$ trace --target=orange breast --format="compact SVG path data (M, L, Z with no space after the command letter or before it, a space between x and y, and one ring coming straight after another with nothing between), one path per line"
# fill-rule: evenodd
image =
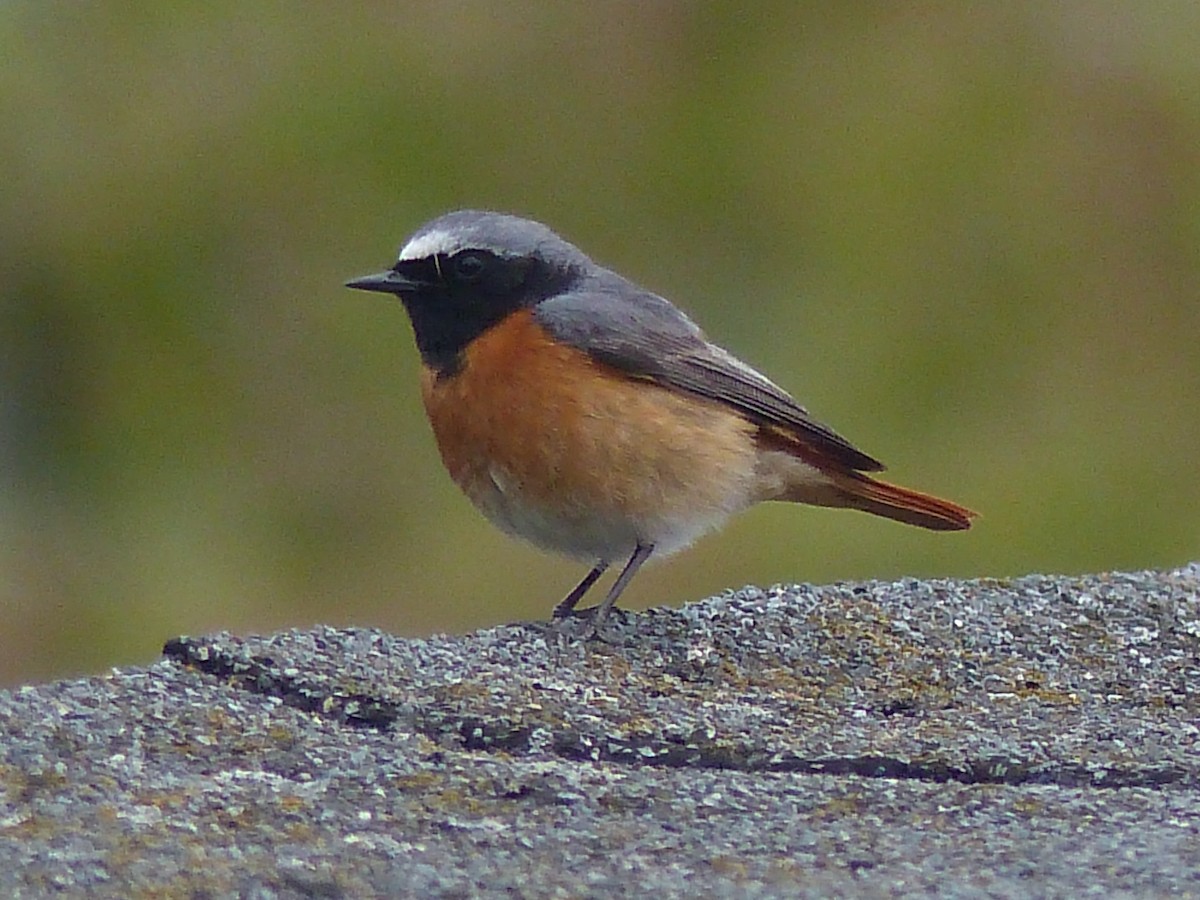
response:
M618 559L639 542L653 542L660 553L675 550L755 501L755 427L727 407L630 378L593 362L584 352L552 341L527 311L520 311L474 340L465 351L465 364L456 374L439 378L430 369L423 373L422 394L443 460L454 480L483 512L500 527L550 549L585 558Z

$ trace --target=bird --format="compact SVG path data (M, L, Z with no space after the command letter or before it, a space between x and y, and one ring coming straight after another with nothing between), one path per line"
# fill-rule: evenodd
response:
M421 363L421 395L440 455L452 479L483 515L502 530L546 550L591 563L593 567L553 610L554 619L567 618L611 565L625 563L602 601L590 614L598 630L639 569L651 558L667 557L760 501L781 501L855 509L930 530L967 530L975 513L958 504L875 478L885 466L816 419L782 387L706 337L700 326L669 301L597 262L540 222L500 212L462 209L429 220L406 239L391 269L346 282L348 288L395 295L408 313Z

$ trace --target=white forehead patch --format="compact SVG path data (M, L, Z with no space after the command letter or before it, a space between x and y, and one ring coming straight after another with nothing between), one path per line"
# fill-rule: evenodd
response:
M406 261L426 258L436 254L451 255L464 248L459 236L443 230L433 230L418 235L409 241L399 252L398 261Z

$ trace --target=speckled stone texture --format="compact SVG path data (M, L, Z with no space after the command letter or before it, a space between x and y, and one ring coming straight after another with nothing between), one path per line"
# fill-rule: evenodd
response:
M323 629L247 638L225 635L171 640L155 666L0 693L0 897L133 897L610 896L645 890L659 897L858 896L1065 897L1200 896L1200 563L1171 571L970 581L926 581L750 588L683 607L614 615L606 642L575 640L584 623L512 625L460 637L400 639L376 631Z

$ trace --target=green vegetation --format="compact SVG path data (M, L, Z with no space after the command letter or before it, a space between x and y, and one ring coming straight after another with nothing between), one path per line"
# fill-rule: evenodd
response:
M470 204L531 215L692 312L714 338L762 368L835 428L890 465L895 480L964 502L984 515L968 534L936 535L845 512L760 507L696 550L647 571L626 596L631 605L676 603L742 584L936 574L993 576L1172 565L1200 556L1200 53L1200 6L1185 4L872 4L719 3L465 4L48 4L17 1L0 5L0 602L0 684L153 659L165 637L214 629L267 630L316 622L368 624L411 635L545 615L584 570L507 540L476 514L442 471L416 395L417 355L400 308L342 288L343 279L384 268L409 230L441 211Z

